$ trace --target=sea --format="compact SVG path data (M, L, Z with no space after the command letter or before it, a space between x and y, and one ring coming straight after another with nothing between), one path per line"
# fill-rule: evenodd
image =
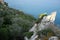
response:
M45 13L50 14L55 11L57 12L55 23L55 24L60 25L60 0L3 0L8 3L9 7L22 11L27 14L29 14L35 17L36 18L38 18L39 14Z

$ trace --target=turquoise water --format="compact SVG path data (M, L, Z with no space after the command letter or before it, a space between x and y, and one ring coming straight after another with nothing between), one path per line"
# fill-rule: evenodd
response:
M58 12L57 13L56 20L55 19L55 24L59 24L60 26L60 0L5 0L8 4L9 6L16 9L21 10L28 14L30 14L37 18L39 14L47 12L45 13L49 14L54 11Z

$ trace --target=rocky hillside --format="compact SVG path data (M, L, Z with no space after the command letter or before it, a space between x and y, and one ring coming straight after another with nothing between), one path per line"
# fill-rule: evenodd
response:
M53 36L59 38L56 40L60 39L60 28L58 28L58 26L54 24L55 19L56 15L56 12L51 12L53 13L49 15L45 14L41 14L39 19L38 19L37 23L34 24L34 25L29 31L26 35L25 38L25 40L49 40L51 36L52 38ZM54 38L50 39L53 40L54 40Z
M4 3L3 5L0 1L0 40L24 40L24 33L28 31L33 25L36 19L32 16L24 13L23 11L20 11L9 7L8 4L9 3L4 2Z

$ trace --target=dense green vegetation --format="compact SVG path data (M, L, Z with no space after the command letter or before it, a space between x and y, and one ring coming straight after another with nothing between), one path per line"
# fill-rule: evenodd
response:
M29 38L33 35L33 32L25 32L24 35Z
M41 14L39 18L38 19L37 21L32 15L26 14L22 11L17 10L9 7L8 4L9 3L4 2L5 4L0 3L0 40L24 40L24 38L25 36L29 38L33 35L33 32L29 32L29 30L34 24L36 20L36 23L40 23L44 16L47 16L47 14ZM50 29L47 29L40 31L37 33L39 36L39 38L44 36L44 39L48 39L50 36L54 36L56 34Z
M24 13L23 11L20 11L9 7L8 5L9 4L5 2L5 4L0 3L0 40L24 40L25 33L24 35L25 32L26 34L33 25L36 19L32 16Z

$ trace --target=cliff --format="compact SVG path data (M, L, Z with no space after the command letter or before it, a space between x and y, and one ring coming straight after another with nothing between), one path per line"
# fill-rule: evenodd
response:
M55 36L59 38L60 38L60 28L57 28L59 27L54 24L54 23L56 15L56 12L53 12L49 15L45 14L41 14L38 20L38 23L35 23L33 27L29 30L29 34L31 32L32 32L34 33L29 36L27 35L28 33L26 35L28 36L25 36L25 40L49 40L50 37ZM42 18L41 19L41 17L42 17ZM40 20L40 21L39 22L39 20ZM52 38L52 40L53 40L53 39Z

